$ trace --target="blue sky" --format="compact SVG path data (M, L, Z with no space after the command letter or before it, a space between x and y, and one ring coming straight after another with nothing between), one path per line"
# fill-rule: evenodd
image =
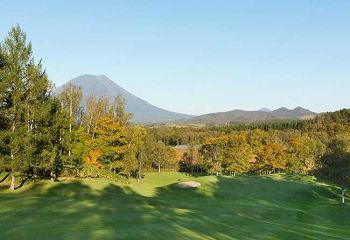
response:
M18 23L26 31L28 39L32 41L36 58L42 58L50 79L58 86L81 74L104 74L132 93L159 107L178 112L198 114L236 109L256 110L262 107L275 108L282 106L291 108L302 106L318 112L334 110L350 106L350 0L281 0L201 1L197 0L151 1L63 1L15 1L3 0L0 5L0 36L3 40L12 25Z

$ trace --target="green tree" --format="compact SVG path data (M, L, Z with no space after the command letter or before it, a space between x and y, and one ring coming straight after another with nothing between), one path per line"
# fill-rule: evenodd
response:
M125 174L129 175L133 173L134 172L136 172L136 177L139 182L142 173L141 173L144 162L145 153L144 142L146 134L146 130L140 126L136 125L134 126L128 126L126 129L126 135L127 145L126 150L123 156L124 169L123 170Z
M171 147L166 145L161 141L156 141L154 137L155 136L149 135L145 140L145 145L147 158L150 163L156 168L158 172L161 172L161 168L165 166L177 165L175 163L176 155L175 150Z
M321 162L322 160L322 166L318 172L322 178L325 178L341 187L341 202L345 204L345 192L350 186L350 137L347 133L345 134L341 134L337 136L329 143L326 154L322 157Z
M47 141L48 134L51 130L50 120L52 120L51 114L55 114L56 108L52 108L52 104L54 100L52 96L52 86L47 77L46 73L42 69L41 61L35 63L32 51L31 43L27 43L26 39L26 35L18 25L10 30L9 35L0 46L1 58L1 67L0 72L1 82L0 86L5 90L1 95L1 112L5 115L7 127L2 134L4 138L6 147L10 157L7 161L7 169L12 172L11 190L15 190L15 174L22 174L37 173L42 170L47 160L47 154L43 153L44 149L48 149L53 152L50 148L52 142Z

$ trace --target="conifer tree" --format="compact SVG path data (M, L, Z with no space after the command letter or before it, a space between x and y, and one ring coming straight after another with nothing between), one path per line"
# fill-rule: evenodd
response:
M10 189L15 190L15 178L16 174L29 174L41 169L41 166L46 159L39 158L48 143L45 138L45 132L50 132L48 111L50 102L53 98L51 93L52 87L42 66L41 61L35 63L32 51L31 43L27 43L25 34L18 25L11 29L8 36L0 47L1 55L1 86L5 91L1 96L1 111L7 119L8 128L2 134L7 136L7 147L9 150L10 159L8 162L8 170L11 171L12 179Z

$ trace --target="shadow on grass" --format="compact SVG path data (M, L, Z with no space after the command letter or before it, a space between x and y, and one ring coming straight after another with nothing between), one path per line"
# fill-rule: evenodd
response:
M204 182L200 189L179 189L172 185L157 188L154 197L146 197L136 193L130 186L122 187L112 184L108 184L100 189L95 189L80 181L76 181L68 183L52 183L49 188L43 183L34 184L23 192L19 194L0 194L0 199L2 206L0 210L0 239L186 239L347 239L350 234L350 205L338 205L337 197L333 191L316 184L308 184L295 180L291 181L286 178L279 180L269 177L240 177L234 178L218 177L216 182Z
M33 178L30 176L26 176L22 178L18 186L15 187L15 190L17 190L23 187L25 183L26 183Z

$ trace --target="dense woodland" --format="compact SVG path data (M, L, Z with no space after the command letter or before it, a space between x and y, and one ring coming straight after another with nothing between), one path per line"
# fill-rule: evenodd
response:
M350 110L345 109L332 113L323 114L311 120L271 121L246 124L233 124L199 128L194 127L142 126L132 123L132 115L126 112L124 99L120 95L112 101L108 96L102 97L90 96L84 104L82 100L82 89L70 85L57 95L54 94L54 86L49 80L41 62L34 59L31 43L28 43L24 32L17 26L12 28L5 40L0 44L0 172L7 172L12 179L10 189L15 190L16 178L50 178L54 180L63 176L80 177L97 177L101 176L116 180L134 177L140 180L144 171L159 171L166 169L186 171L190 173L239 175L240 174L269 174L277 172L311 174L336 183L344 189L350 182ZM182 156L181 162L176 162L174 146L186 144L189 150Z

